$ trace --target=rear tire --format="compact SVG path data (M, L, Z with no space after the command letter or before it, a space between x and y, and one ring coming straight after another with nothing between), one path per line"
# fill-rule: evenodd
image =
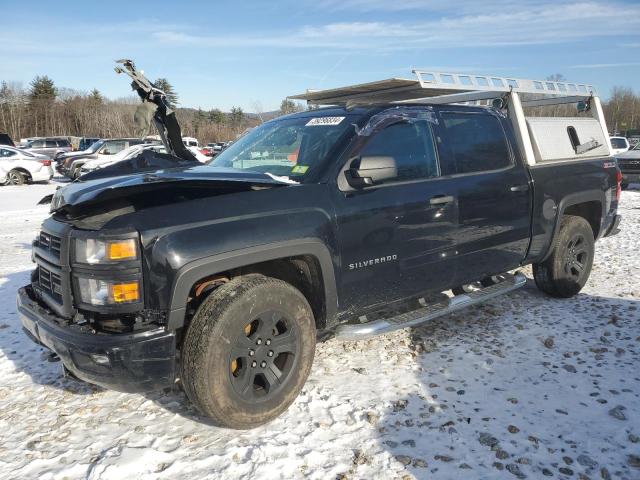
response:
M533 272L536 285L542 291L554 297L561 298L568 298L577 294L584 286L589 277L593 262L595 246L593 232L589 223L581 217L567 215L562 218L560 228L552 247L552 251L548 258L542 262L533 264Z
M21 172L17 170L12 170L7 173L7 176L6 185L21 185L25 184L27 180L25 175Z
M302 293L286 282L261 275L250 275L236 278L215 290L201 304L188 327L182 347L182 382L187 396L200 411L221 426L237 429L247 429L267 423L285 411L298 395L310 372L316 347L316 329L312 310Z

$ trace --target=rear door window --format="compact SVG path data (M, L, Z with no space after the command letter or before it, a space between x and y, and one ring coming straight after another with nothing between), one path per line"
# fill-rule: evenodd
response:
M114 141L112 142L107 142L104 146L100 153L104 155L113 155L118 153L126 148L126 141Z
M46 140L45 145L46 148L57 148L57 144L55 140Z
M442 168L446 174L463 174L496 170L512 166L512 160L504 132L499 119L490 114L467 112L441 112L444 127L445 147L450 153L448 160Z
M392 124L372 136L369 142L365 145L360 154L362 156L387 156L392 157L396 160L398 175L394 182L430 178L438 176L438 169L436 152L429 122L425 120L407 121Z
M0 158L6 158L11 157L16 155L16 152L6 149L0 149Z
M57 143L58 147L69 147L70 145L69 141L67 140L57 140Z

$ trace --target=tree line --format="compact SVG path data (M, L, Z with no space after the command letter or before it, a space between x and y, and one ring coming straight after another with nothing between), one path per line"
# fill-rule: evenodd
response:
M48 76L37 76L25 89L21 84L4 81L0 82L0 132L6 132L14 139L42 136L80 136L104 138L125 137L137 137L157 133L149 128L154 109L148 105L142 104L137 96L125 97L113 100L107 99L96 88L89 93L57 87ZM245 130L260 122L254 116L246 114L240 107L232 107L229 112L222 112L219 108L205 111L179 107L179 99L173 87L166 79L160 78L153 83L165 92L170 105L175 109L184 136L196 137L203 143L232 140Z
M96 88L88 93L59 87L47 76L37 76L26 89L19 83L0 82L0 132L5 132L17 140L28 137L64 135L106 138L121 137L137 137L156 133L150 129L153 108L143 104L135 95L112 100L105 98ZM216 108L209 110L180 108L178 95L168 79L160 78L153 83L166 93L168 101L175 110L184 135L198 138L201 143L232 140L247 129L275 116L304 110L303 106L288 99L282 101L278 112L263 113L259 103L255 102L255 113L247 114L239 107L232 107L228 113ZM614 87L609 100L602 100L608 127L611 133L623 133L640 129L640 97L629 88ZM554 115L569 116L575 114L575 107L567 105L554 107L538 108L526 113L533 115Z

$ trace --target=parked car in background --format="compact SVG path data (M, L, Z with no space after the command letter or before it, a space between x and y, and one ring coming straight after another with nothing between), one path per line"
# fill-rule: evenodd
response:
M15 145L9 134L5 133L0 133L0 145L7 145L13 147L15 147Z
M80 140L78 148L78 151L83 151L88 149L92 145L96 142L100 140L100 138L92 137L84 137L80 139Z
M21 150L10 146L2 145L0 148L0 183L12 185L21 185L25 183L49 181L53 175L52 161L49 157Z
M190 147L199 147L199 143L197 139L193 137L182 137L183 142L185 146Z
M71 144L67 138L59 137L47 137L43 138L31 139L24 147L23 150L28 150L33 153L45 155L51 158L55 158L59 155L72 151Z
M134 145L109 158L98 158L85 162L80 169L80 176L93 171L113 165L121 161L127 160L134 157L147 150L152 150L159 153L167 153L166 149L162 144L156 143L149 144L144 144Z
M630 149L630 144L626 137L618 136L611 136L610 140L612 148L612 155L616 155L625 152Z
M214 152L212 147L206 146L205 147L201 147L199 150L201 154L202 154L209 157L213 157L214 156Z
M143 143L143 140L136 138L121 138L119 139L105 139L95 143L91 146L89 150L80 154L76 153L69 155L61 156L62 161L59 164L57 168L59 172L68 177L74 179L80 175L80 168L88 161L98 159L107 160L112 158L112 156L117 154L131 146Z
M616 156L618 163L618 165L622 173L621 189L627 189L630 183L640 183L640 143L637 143L632 149L617 155Z

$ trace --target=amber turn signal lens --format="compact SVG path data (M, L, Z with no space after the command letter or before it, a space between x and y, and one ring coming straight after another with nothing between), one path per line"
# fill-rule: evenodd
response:
M137 257L137 253L136 244L134 239L127 239L129 240L116 241L108 243L108 260L117 260L134 259Z
M133 282L129 283L116 284L112 285L112 296L115 303L126 303L138 301L140 297L139 294L139 286L138 282Z

